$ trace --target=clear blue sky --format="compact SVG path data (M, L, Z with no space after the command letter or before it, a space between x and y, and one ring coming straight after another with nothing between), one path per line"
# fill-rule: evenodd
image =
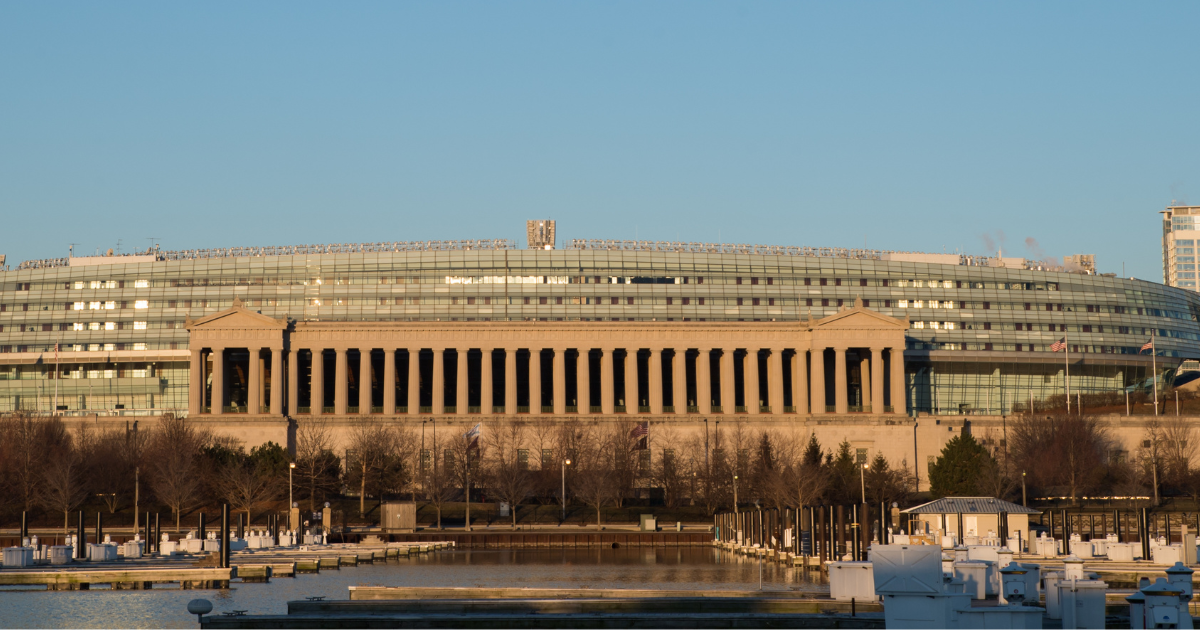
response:
M560 237L662 239L987 252L985 234L1006 236L1006 255L1033 255L1024 239L1035 237L1046 255L1096 253L1101 270L1161 281L1159 211L1173 199L1200 204L1200 59L1195 40L1200 3L763 2L328 2L0 2L0 252L16 261L108 247L144 248L153 236L166 248L460 238L522 238L525 218L557 218Z

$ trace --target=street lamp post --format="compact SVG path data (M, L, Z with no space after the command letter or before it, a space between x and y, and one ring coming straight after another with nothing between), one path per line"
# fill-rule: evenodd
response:
M862 495L862 501L864 505L866 504L865 487L865 471L869 465L864 462L860 467L860 479Z
M734 501L734 512L736 517L738 511L738 503L737 486L738 476L734 474L733 479Z
M1022 476L1021 480L1022 484L1022 492L1023 506L1027 507L1026 481L1026 472L1022 470Z
M565 468L571 464L571 460L569 458L564 460L564 464L561 469L562 483L562 519L565 523Z
M296 466L294 462L289 462L289 527L295 525L290 522L290 509L294 507L293 498L293 472Z

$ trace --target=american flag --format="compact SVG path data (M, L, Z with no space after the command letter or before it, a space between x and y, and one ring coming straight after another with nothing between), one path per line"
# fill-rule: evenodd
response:
M1139 352L1149 350L1153 350L1154 345L1153 344L1153 337L1152 339L1146 343L1141 347Z
M1051 352L1057 352L1066 348L1065 338L1063 338L1051 345Z
M631 431L629 437L632 439L642 438L648 436L649 430L648 421L637 423Z

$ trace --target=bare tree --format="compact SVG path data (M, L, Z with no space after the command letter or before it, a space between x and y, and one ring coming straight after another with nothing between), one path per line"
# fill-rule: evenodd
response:
M114 513L133 497L135 472L141 465L147 439L147 432L120 428L107 430L80 432L79 449L82 463L94 492L102 499L110 513Z
M424 471L422 477L422 483L426 500L435 508L437 528L442 530L442 515L444 507L457 496L458 490L455 484L455 473L453 462L446 461L446 457L439 449L439 434L435 424L431 433L432 445L432 462Z
M40 503L40 491L48 462L46 453L65 446L70 439L60 418L39 418L24 412L18 412L0 421L0 447L3 452L5 485L11 489L17 503L27 512Z
M69 530L69 514L79 506L86 499L88 492L87 480L85 476L79 452L68 442L47 453L47 464L43 479L42 504L48 509L62 512L64 516L64 532Z
M489 446L487 473L488 484L498 497L509 504L513 527L517 526L517 507L534 488L533 475L529 469L527 459L522 461L521 455L526 439L526 425L520 421L506 421L493 424L493 429L486 434L486 440Z
M576 455L577 467L573 472L571 482L573 494L587 505L595 509L598 530L602 522L601 512L603 507L611 502L615 502L620 492L619 482L614 471L613 462L621 452L628 452L628 442L623 427L617 425L617 432L610 431L603 433L593 430L586 433L586 439L580 444L581 448Z
M309 511L315 511L317 504L323 501L325 495L337 490L339 484L341 464L338 458L332 451L331 431L326 420L317 415L310 420L301 421L296 431L296 466L295 473L300 479L304 494L309 502Z
M349 437L350 448L347 453L347 481L358 484L360 488L360 516L365 515L365 500L369 485L381 496L383 489L393 483L388 478L394 471L399 453L395 432L377 422L362 420L352 426Z
M1086 415L1068 415L1064 414L1026 415L1013 420L1009 430L1009 452L1014 464L1027 474L1029 483L1040 488L1059 488L1075 501L1084 493L1095 488L1105 476L1113 446L1107 431L1096 418Z
M150 486L159 500L172 509L176 519L176 532L180 531L180 519L183 512L203 503L204 477L200 460L200 451L207 441L205 434L192 426L189 422L170 413L161 417L150 441Z
M228 463L220 469L219 478L223 497L235 511L245 511L248 523L252 521L252 510L256 509L278 497L280 490L279 479L262 463L257 464L247 461Z

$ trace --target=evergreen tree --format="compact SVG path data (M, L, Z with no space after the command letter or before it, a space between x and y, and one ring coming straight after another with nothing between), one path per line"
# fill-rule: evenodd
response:
M859 475L852 446L845 438L839 445L837 453L827 460L830 481L829 498L836 502L858 502L860 498L858 489L859 485Z
M810 434L810 439L806 447L803 455L802 462L805 467L820 467L822 463L822 454L821 447L814 434Z
M963 434L953 438L946 444L937 460L929 469L930 489L932 495L936 498L947 496L979 496L983 491L983 476L995 463L988 451L969 434Z

